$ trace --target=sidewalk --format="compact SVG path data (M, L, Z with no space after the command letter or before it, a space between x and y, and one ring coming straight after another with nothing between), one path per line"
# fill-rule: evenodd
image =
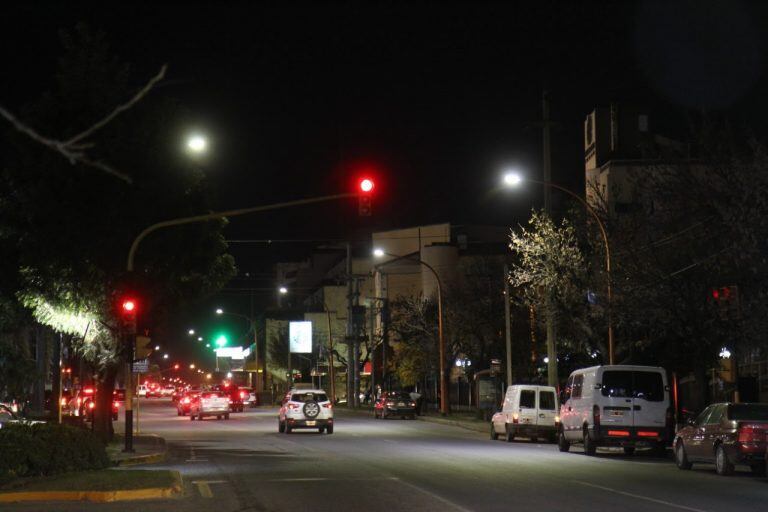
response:
M148 434L134 435L133 443L134 453L129 453L123 452L124 444L123 435L115 434L116 443L110 444L107 448L107 452L110 459L116 466L125 466L156 463L164 461L167 455L167 450L165 439L159 436Z

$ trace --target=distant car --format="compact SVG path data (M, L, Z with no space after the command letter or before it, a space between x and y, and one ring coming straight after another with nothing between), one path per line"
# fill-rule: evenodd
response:
M196 391L189 391L183 394L177 402L177 416L184 416L190 413L190 408L192 400L202 392L198 390Z
M147 398L154 397L160 397L162 391L159 385L157 384L149 384L148 387L146 396Z
M201 420L206 416L215 416L219 421L222 417L227 421L230 416L230 400L226 394L216 391L206 391L195 396L190 399L190 408L189 410L190 420L195 420L195 418Z
M737 465L749 466L754 474L762 475L765 473L768 426L768 403L717 403L709 406L685 427L676 434L673 446L677 467L684 470L691 469L693 463L714 463L717 473L721 475L731 475Z
M320 433L333 434L333 407L324 390L316 389L294 389L286 394L278 414L278 432L289 434L295 429L302 428L317 428Z
M385 419L392 416L397 417L415 419L416 413L416 403L411 397L409 393L401 392L383 392L379 398L374 402L374 418Z
M240 387L239 392L243 395L242 398L243 404L249 407L256 407L258 404L258 400L256 392L253 388L245 387Z
M137 396L140 397L147 397L149 391L148 386L144 385L139 385L137 391Z
M231 408L232 412L243 412L245 404L247 403L250 396L250 392L247 388L243 388L233 385L231 385L221 389L221 392L227 394L231 401Z

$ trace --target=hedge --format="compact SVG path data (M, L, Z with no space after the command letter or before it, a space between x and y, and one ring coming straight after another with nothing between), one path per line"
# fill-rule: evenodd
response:
M52 423L39 423L37 424L7 424L0 428L0 483L9 481L15 478L51 475L73 471L104 468L110 465L104 444L100 441L88 430L71 426Z

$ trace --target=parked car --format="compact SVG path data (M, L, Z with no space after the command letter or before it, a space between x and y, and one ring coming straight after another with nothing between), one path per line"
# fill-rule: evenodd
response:
M677 433L674 443L675 462L679 468L684 470L691 469L693 463L714 463L717 473L721 475L731 475L737 465L750 467L753 473L761 475L765 474L768 427L768 404L760 403L717 403L709 406L685 427Z
M289 434L295 429L302 428L317 428L320 433L333 434L333 407L324 390L316 389L293 389L286 394L278 414L278 432Z
M411 397L409 393L401 392L383 392L380 396L374 403L374 418L386 419L391 416L414 419L416 415L416 403Z
M536 442L540 438L545 438L556 443L560 422L556 389L550 386L530 385L512 385L507 388L501 410L493 415L491 422L491 439L495 440L502 434L508 443L520 435L530 438L532 442Z
M3 428L5 425L18 423L25 424L33 424L44 423L44 421L32 420L28 420L18 415L12 408L11 404L5 403L0 403L0 428Z
M201 420L206 416L215 416L219 421L222 417L227 421L230 416L230 400L226 394L216 391L205 391L190 398L190 405L189 410L190 420L195 420L195 418Z
M139 385L137 391L137 396L140 397L147 397L149 389L147 385Z
M597 447L606 446L623 447L625 454L632 455L637 447L651 447L661 454L665 453L667 444L673 439L674 425L666 371L659 367L620 365L605 365L576 370L571 374L563 391L560 410L561 425L558 435L559 451L567 452L572 443L583 443L585 455L595 455Z
M182 416L186 415L190 413L190 408L192 400L201 393L200 389L195 391L188 391L182 395L178 401L176 402L177 406L177 415Z

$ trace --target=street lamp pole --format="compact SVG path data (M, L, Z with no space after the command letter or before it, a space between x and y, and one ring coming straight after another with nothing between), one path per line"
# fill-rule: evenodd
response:
M435 269L430 265L422 260L411 255L398 256L387 253L380 250L375 250L375 256L387 256L393 259L373 267L377 271L383 266L391 264L397 261L407 260L419 263L428 269L436 279L437 287L438 325L439 361L440 383L440 412L443 416L448 414L448 382L446 368L446 349L443 328L443 314L442 283Z
M612 290L611 267L611 256L609 243L606 229L604 224L597 213L582 197L570 190L556 183L526 178L526 181L557 189L565 193L574 198L582 204L598 225L604 245L605 253L605 265L607 284L606 296L607 308L608 340L609 364L614 364L614 335L612 321ZM518 178L515 182L518 183L522 179Z

